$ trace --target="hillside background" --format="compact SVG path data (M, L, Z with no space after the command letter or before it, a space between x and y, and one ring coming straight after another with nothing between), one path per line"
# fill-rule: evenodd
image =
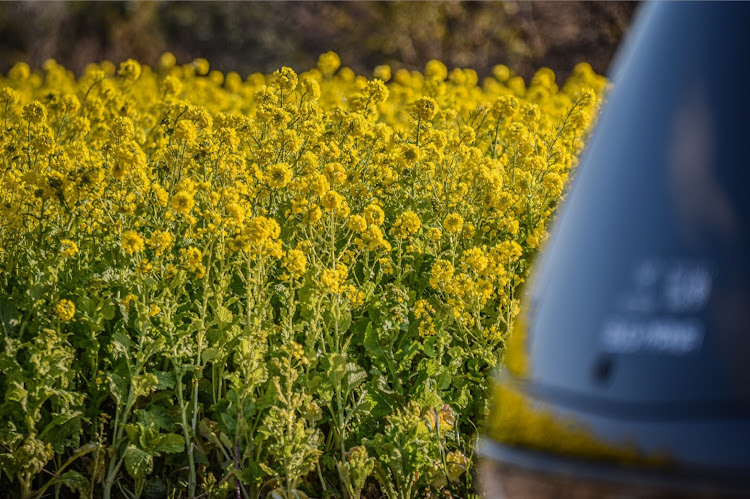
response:
M0 3L0 71L4 72L18 60L39 68L50 57L78 73L89 62L106 59L118 62L130 57L153 65L161 53L171 50L182 64L201 56L209 60L213 69L238 71L242 76L254 72L270 72L285 64L298 71L313 67L319 54L332 49L340 55L343 64L368 77L377 64L390 64L392 68L422 69L429 59L439 59L449 67L471 67L485 77L494 65L502 63L527 79L539 66L551 67L563 80L577 62L588 61L598 73L605 73L637 9L637 2L225 2L28 2Z

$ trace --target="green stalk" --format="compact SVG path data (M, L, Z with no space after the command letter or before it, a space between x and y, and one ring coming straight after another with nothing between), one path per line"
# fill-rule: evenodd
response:
M120 410L116 411L115 422L115 437L113 441L113 447L115 450L115 455L110 461L107 474L104 482L103 499L110 499L111 495L111 491L124 458L119 457L118 447L119 443L122 439L124 430L120 420L127 421L131 407L134 401L134 394L131 386L128 393L128 397L125 408L121 415Z
M196 481L196 475L194 457L193 453L194 447L188 428L189 428L187 420L187 405L184 400L183 395L183 391L182 374L176 365L174 367L175 375L177 379L178 389L177 393L180 406L181 419L184 437L188 453L189 467L189 473L188 492L191 499L195 497ZM175 358L177 358L176 353L175 354Z

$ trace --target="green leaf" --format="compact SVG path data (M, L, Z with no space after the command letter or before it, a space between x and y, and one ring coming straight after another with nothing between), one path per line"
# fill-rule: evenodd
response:
M122 331L118 331L113 334L112 339L112 356L115 360L121 357L126 357L129 355L129 351L131 344L131 342L127 335Z
M146 427L155 427L164 430L168 430L173 424L173 418L169 415L164 407L160 405L153 405L153 403L149 405L147 410L140 409L136 411L138 421Z
M145 359L149 358L156 353L159 353L163 351L165 343L166 343L165 338L161 336L157 338L152 342L147 344L143 350L144 358Z
M347 415L344 422L349 423L353 419L359 416L365 416L370 415L370 413L375 404L372 400L368 395L366 389L361 395L359 399L354 406Z
M237 424L236 420L227 414L223 412L220 416L222 422L230 434L234 434L237 428Z
M440 390L445 390L449 389L453 380L452 376L449 371L444 371L438 376L437 380L438 386Z
M166 453L178 453L183 451L185 446L185 442L184 438L176 434L161 434L153 440L152 439L151 446L154 451Z
M201 435L207 440L213 444L218 447L223 446L219 439L216 435L216 431L221 432L218 429L218 424L215 422L205 418L200 421L199 426L199 431Z
M176 385L176 381L174 373L170 372L154 371L154 375L157 377L158 384L156 389L158 390L173 389Z
M436 337L432 336L427 338L424 342L424 348L423 346L424 354L428 357L433 357L437 355L436 341Z
M350 362L346 364L346 378L347 392L355 388L364 381L367 377L367 373L358 365Z
M81 415L81 411L71 411L58 414L54 415L53 419L45 427L39 435L39 438L43 440L46 434L54 428L58 426L62 425L75 418Z
M244 467L241 474L242 481L247 484L253 484L260 485L265 477L269 476L269 472L265 469L270 469L270 474L274 473L272 469L271 469L264 465L261 468L261 465L251 460Z
M146 395L156 390L159 384L158 379L154 373L145 373L147 374L137 375L132 378L132 386L135 398Z
M0 320L5 329L6 334L15 329L12 325L12 321L16 320L19 314L17 308L7 297L3 296L4 297L0 297Z
M375 357L379 357L383 355L384 351L381 345L379 337L377 333L372 327L372 323L369 323L365 332L364 345L366 351L370 356Z
M0 470L4 471L6 475L9 479L14 479L16 473L18 469L18 462L12 453L0 453Z
M122 405L127 393L127 389L125 381L120 375L113 373L108 373L107 377L109 382L110 392L118 405Z
M409 370L410 368L411 362L415 355L418 353L420 346L419 342L409 342L406 346L398 350L395 355L399 362L399 371Z
M334 386L339 385L346 375L347 367L346 359L343 355L335 353L329 354L327 359L329 364L326 370L326 373Z
M52 481L56 484L60 484L64 485L73 491L79 493L81 498L88 494L90 483L86 477L77 471L70 470L64 473Z
M142 497L145 499L160 499L168 497L168 489L164 482L157 478L150 478L145 484L143 489L143 493Z
M328 400L332 400L334 394L332 386L330 380L321 376L317 375L309 381L308 388L311 393L317 394L319 399L324 401Z
M34 301L39 300L43 295L46 291L45 286L40 284L36 285L31 285L27 291L28 296Z
M220 349L216 348L207 348L201 355L203 364L205 364L216 359L220 358L222 354Z
M230 450L234 448L234 446L229 438L224 432L220 431L219 434L219 438L221 443L226 449Z
M139 424L123 424L122 426L129 439L133 443L138 443L141 432L143 425Z
M124 454L125 467L130 476L136 479L145 479L153 470L153 456L150 454L132 445L129 445Z
M231 324L233 319L233 315L231 311L226 308L222 306L216 308L215 316L217 320L220 325L226 325Z
M71 448L77 448L80 444L80 438L83 433L82 428L82 413L79 411L71 411L56 415L50 423L46 425L39 437L39 439L51 444L56 452L63 455L66 447Z
M115 316L116 308L114 303L110 300L104 300L101 307L102 317L105 320L112 320Z
M338 323L339 331L343 332L348 331L352 323L352 317L351 312L347 310L343 312L341 317L339 318Z
M6 400L13 401L20 403L23 409L26 410L26 405L28 393L26 389L24 388L23 383L19 383L18 381L11 381L5 395Z

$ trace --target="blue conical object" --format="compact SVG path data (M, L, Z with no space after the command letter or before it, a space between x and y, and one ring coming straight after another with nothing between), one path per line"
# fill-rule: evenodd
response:
M662 492L679 497L690 493L750 497L750 146L750 3L663 2L645 6L614 67L613 87L550 238L535 269L507 354L506 368L497 378L480 453L493 463L517 469Z

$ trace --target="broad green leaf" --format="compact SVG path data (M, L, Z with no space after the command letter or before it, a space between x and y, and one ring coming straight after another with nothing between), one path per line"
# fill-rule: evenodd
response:
M226 449L230 449L230 450L234 448L234 446L229 438L225 433L220 431L219 434L219 438L221 443L223 444Z
M394 356L398 359L399 367L399 371L404 371L410 369L411 362L414 357L419 351L420 345L418 342L410 342L404 347L399 350Z
M215 432L218 432L217 423L204 418L199 424L199 431L201 436L219 448L222 444L217 436Z
M343 314L339 319L338 323L339 331L343 333L344 332L348 331L352 323L352 317L351 312L347 310Z
M347 415L345 419L347 423L348 423L358 416L366 416L370 414L370 412L375 404L369 397L366 390L360 396L359 400L355 404Z
M81 411L73 411L56 416L50 424L48 424L40 435L40 439L51 444L56 452L61 454L65 452L65 448L77 448L80 444L80 438L83 433L82 426L83 420Z
M224 425L230 434L234 434L237 428L237 424L236 420L227 414L223 412L220 417Z
M150 454L130 444L127 448L124 454L125 467L132 478L139 479L145 479L153 470L153 456Z
M365 349L370 356L375 357L379 357L383 355L384 351L381 345L379 336L372 326L372 323L369 323L365 332L364 345Z
M339 385L346 375L347 367L346 359L343 355L335 353L330 353L327 359L329 364L326 370L326 373L334 386Z
M58 414L55 414L53 418L45 427L39 435L39 439L44 439L45 435L54 428L64 424L75 418L79 417L82 414L81 411L69 411Z
M154 373L148 373L134 376L132 380L132 386L135 398L146 395L156 390L159 384L158 379Z
M34 301L38 300L44 295L47 290L44 285L33 285L28 288L27 293L30 298Z
M17 460L13 455L13 453L0 453L0 468L6 475L10 479L14 479L16 473L18 469L18 464Z
M163 430L168 430L173 424L173 418L169 415L164 407L160 405L156 405L152 402L146 410L140 409L135 412L140 423L147 427L154 427Z
M157 378L158 384L156 389L158 390L173 389L176 385L176 381L174 373L170 372L154 371L153 375L154 374Z
M114 303L110 300L103 300L102 303L101 313L104 320L112 320L115 316L116 308Z
M109 383L110 392L118 405L122 405L127 395L127 389L125 381L121 376L115 373L110 373L107 375Z
M154 451L166 453L178 453L183 451L185 447L185 442L184 438L176 434L161 434L153 440L152 439L151 446Z
M144 486L142 495L143 499L162 499L168 496L169 491L166 484L159 478L152 478L147 480Z
M214 360L220 358L222 354L221 350L217 348L208 348L201 353L202 361L204 364Z
M141 430L144 426L140 424L123 424L122 426L129 439L131 443L138 443L140 439Z
M308 385L308 389L313 393L318 394L318 399L323 401L332 400L333 394L333 388L330 381L327 377L325 378L319 375L315 375L311 380Z
M451 385L453 378L448 371L444 371L438 376L437 383L438 381L438 386L440 390L447 390Z
M346 378L347 392L355 388L364 381L367 377L367 373L358 365L354 363L350 362L346 364Z
M60 484L64 485L73 491L79 493L82 498L87 495L89 491L90 481L85 476L78 472L73 470L69 470L52 481L56 484Z
M153 341L147 344L143 350L144 358L149 358L153 355L161 352L164 350L165 340L164 338L160 336Z
M287 491L281 488L277 488L269 493L266 497L268 499L308 499L308 495L303 492L293 488L288 494Z
M18 381L11 381L8 388L6 392L6 400L13 401L20 403L23 409L26 410L26 406L28 393L26 389L24 388L23 383L19 383Z
M215 312L215 316L217 320L220 325L226 325L231 323L233 319L233 315L231 311L226 308L222 306L218 306Z
M437 355L436 341L436 337L432 336L425 339L423 348L424 354L428 357L433 357Z
M112 339L113 357L116 359L123 356L128 356L129 350L131 344L130 340L125 333L121 331L118 331L113 334Z
M0 320L5 330L6 335L10 334L11 331L15 329L13 323L18 323L17 318L19 314L17 308L5 295L0 298Z

